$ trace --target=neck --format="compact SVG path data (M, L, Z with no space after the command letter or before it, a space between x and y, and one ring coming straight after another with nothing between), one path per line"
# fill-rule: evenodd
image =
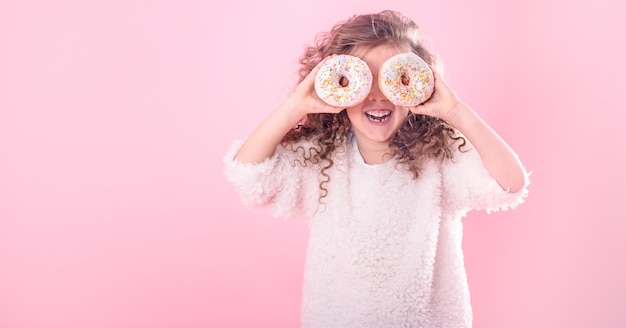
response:
M365 163L370 164L381 164L386 162L392 159L391 151L387 142L360 142L357 138L357 143L358 149Z

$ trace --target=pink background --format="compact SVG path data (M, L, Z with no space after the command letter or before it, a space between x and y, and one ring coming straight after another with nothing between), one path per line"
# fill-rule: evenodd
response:
M389 8L402 11L422 25L445 62L447 80L517 151L528 169L533 171L530 197L518 210L493 214L473 212L466 218L464 246L477 327L626 327L623 298L626 293L626 212L625 208L626 72L624 40L626 5L620 0L437 1L385 1L387 7L358 0L302 2L283 0L257 1L80 1L76 0L42 1L0 1L0 327L297 327L307 230L305 221L275 219L262 210L245 209L222 175L222 157L232 139L242 138L286 97L295 82L296 60L315 34L352 15Z

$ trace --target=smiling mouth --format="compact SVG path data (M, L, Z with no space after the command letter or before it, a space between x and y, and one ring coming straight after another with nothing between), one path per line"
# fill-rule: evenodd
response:
M371 121L378 123L384 122L390 118L392 112L388 110L384 110L380 111L371 111L365 112L365 116Z

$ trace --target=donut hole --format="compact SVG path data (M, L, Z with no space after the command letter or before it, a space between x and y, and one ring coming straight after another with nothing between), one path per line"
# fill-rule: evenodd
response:
M340 77L338 82L341 87L347 87L349 84L349 79L347 77L343 76Z
M410 80L411 80L409 76L405 73L404 72L401 76L401 82L404 86L408 86L410 84Z

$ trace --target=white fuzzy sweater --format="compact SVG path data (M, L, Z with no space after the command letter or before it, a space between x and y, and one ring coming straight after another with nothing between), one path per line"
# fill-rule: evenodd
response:
M528 189L515 193L505 192L485 169L476 151L456 152L454 160L443 162L430 161L416 181L407 170L397 168L393 160L376 166L364 163L353 137L349 137L345 147L336 153L333 166L328 172L332 179L327 183L328 195L319 203L321 176L317 165L301 166L295 161L302 156L280 146L271 158L259 164L245 164L237 161L236 155L241 143L234 142L224 159L226 176L234 185L247 206L270 205L274 215L283 217L304 216L310 219L310 234L304 278L301 327L357 327L361 328L376 327L472 327L472 317L469 293L462 253L462 218L471 208L492 211L514 207L522 202Z

